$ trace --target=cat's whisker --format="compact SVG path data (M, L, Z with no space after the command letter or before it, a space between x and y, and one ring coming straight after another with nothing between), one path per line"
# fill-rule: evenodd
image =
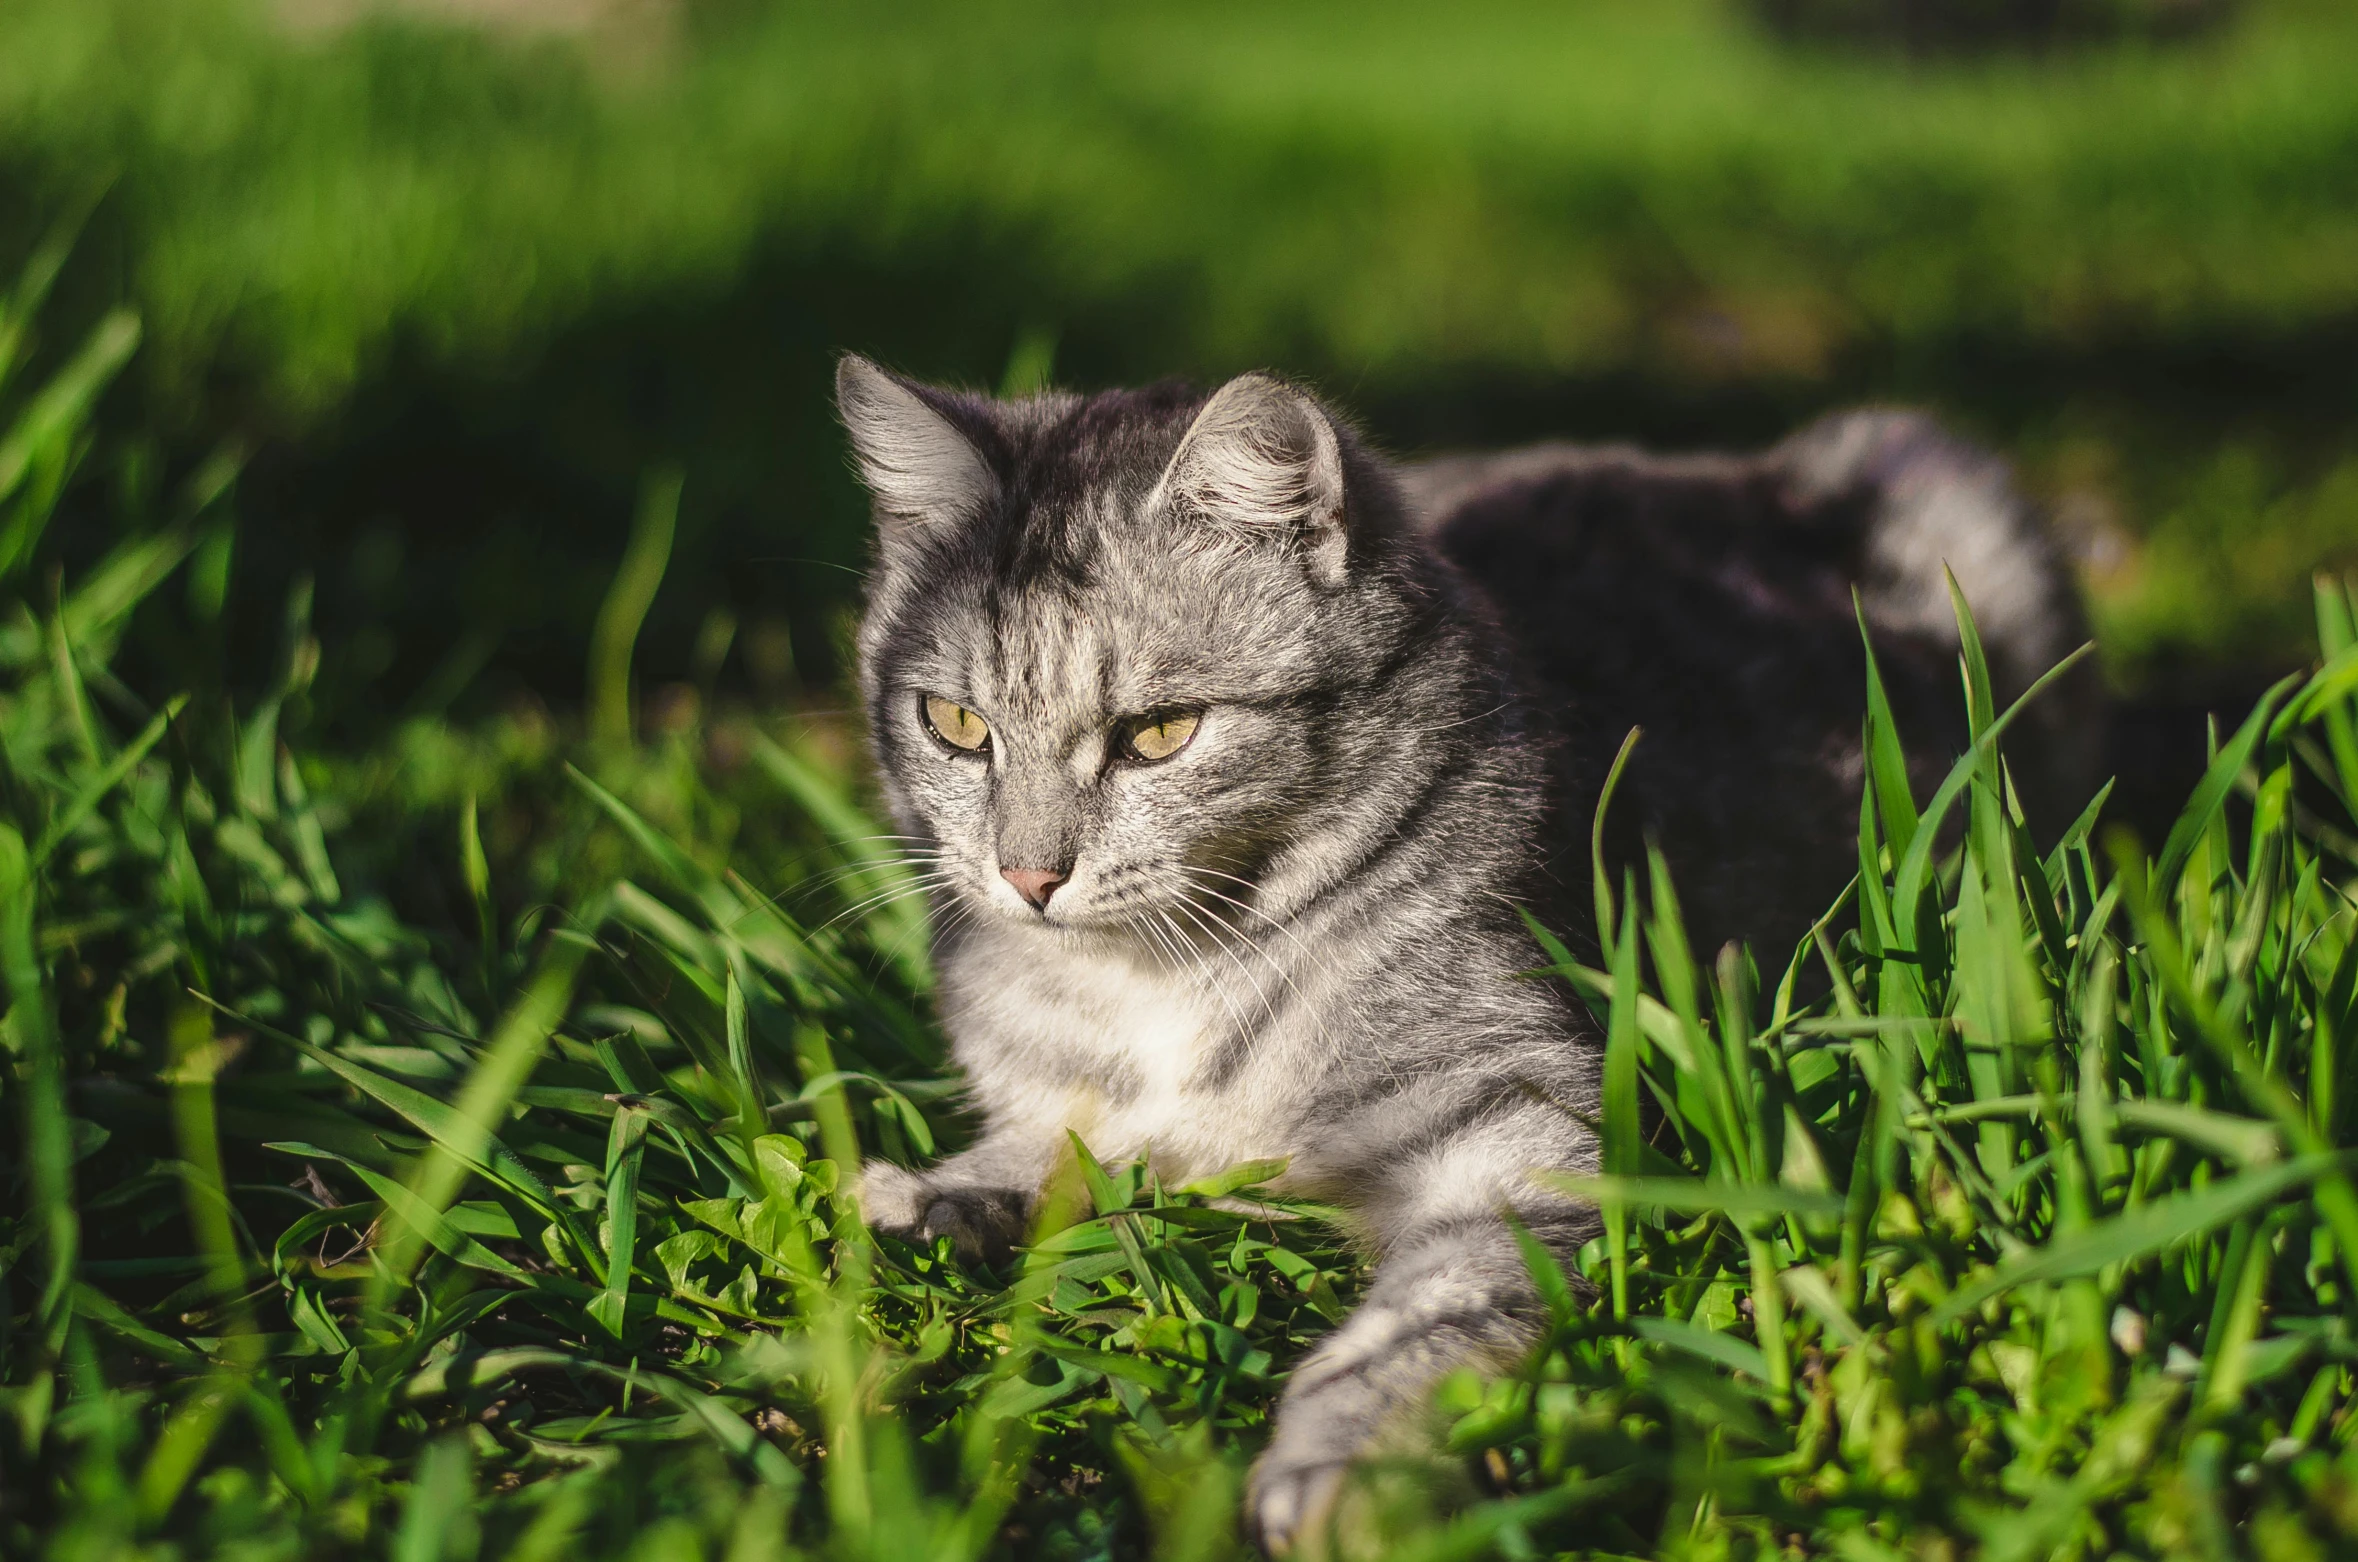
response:
M912 939L924 937L936 942L956 923L952 917L945 916L938 924L930 917L920 918L903 930L886 945L875 947L870 969L875 971L898 959L904 949Z
M1182 892L1206 894L1241 913L1254 917L1285 937L1312 964L1324 972L1331 968L1331 961L1326 954L1312 945L1291 925L1256 906L1208 885L1188 884ZM1257 893L1260 887L1252 881L1213 869L1182 863L1178 865L1180 872L1210 874L1229 880Z
M1311 945L1289 927L1263 912L1207 886L1191 885L1186 889L1209 894L1235 908L1259 917L1273 928L1286 935L1320 976L1333 975L1332 960ZM1316 1025L1322 1039L1331 1040L1322 1012L1288 969L1256 941L1245 940L1239 931L1237 937L1263 959L1280 979Z
M1185 963L1177 947L1166 941L1167 937L1150 918L1136 924L1148 941L1158 963L1169 975L1178 976L1184 971Z
M930 933L934 943L938 945L973 923L979 915L979 910L973 902L961 897L951 899L937 920L930 917L919 920L915 927L894 940L890 952L896 953L907 939L922 933Z
M1295 929L1264 911L1206 885L1188 885L1188 892L1202 891L1240 911L1255 916L1288 938L1320 976L1334 975L1332 958L1306 941ZM1316 1024L1322 1040L1333 1040L1320 1006L1311 1001L1289 972L1257 944L1253 946L1282 978ZM1261 886L1238 875L1200 865L1180 863L1181 871L1211 875L1234 882L1257 894ZM1372 1056L1388 1077L1397 1082L1402 1077L1380 1051Z
M850 919L875 912L956 882L955 871L944 869L918 876L913 881L869 897L840 911L834 916L810 930L814 937Z
M1238 942L1260 956L1293 993L1297 999L1307 1004L1308 998L1292 973L1259 942L1245 938L1241 930L1231 929ZM1332 961L1284 927L1264 917L1281 932L1285 932L1317 974L1330 975L1332 968ZM1253 910L1215 891L1205 890L1216 899L1249 913Z
M972 919L973 909L970 904L960 901L954 903L937 921L932 918L921 918L910 928L904 931L887 946L877 951L879 965L897 958L912 938L929 937L931 943L937 947L950 938Z
M1208 886L1199 885L1192 888L1208 894L1239 911L1257 918L1288 938L1307 958L1323 970L1332 964L1323 953L1315 949L1291 926L1256 906ZM1215 874L1258 893L1259 887L1251 881L1212 869L1186 864L1179 864L1182 872Z
M925 867L905 869L895 875L897 881L878 892L879 896L903 893L914 886L929 885L952 880L959 876L959 864L943 863Z
M909 872L907 867L897 865L892 868L862 868L858 866L839 866L816 880L805 880L792 891L782 890L776 894L763 894L762 903L773 911L785 912L785 901L791 893L797 903L811 899L811 894L839 884L861 873L884 871L898 875ZM843 918L841 914L822 924L829 928Z
M1274 1000L1257 979L1243 959L1220 937L1217 923L1184 897L1174 899L1170 904L1203 928L1214 947L1227 957L1261 1000L1265 1019L1274 1025L1279 1015Z
M1234 1004L1224 986L1214 981L1209 988L1239 1036L1250 1035L1253 1029L1247 1018ZM1179 927L1166 908L1158 906L1153 909L1153 914L1169 931L1171 937L1183 945L1192 946L1193 942Z
M1421 727L1405 726L1392 729L1394 736L1424 736L1454 730L1484 721L1509 709L1514 703L1510 701L1503 701L1483 712L1448 722Z
M845 882L865 877L896 876L907 873L915 864L942 861L941 855L930 857L911 857L880 863L862 863L844 864L805 878L789 892L797 902L810 899Z

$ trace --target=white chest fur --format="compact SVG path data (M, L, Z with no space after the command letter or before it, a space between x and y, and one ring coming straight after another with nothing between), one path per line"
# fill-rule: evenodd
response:
M1076 1131L1102 1160L1146 1157L1168 1180L1185 1181L1245 1160L1288 1154L1281 1140L1284 1102L1249 1070L1221 1067L1225 1050L1242 1045L1238 1032L1266 1012L1259 994L1227 990L1218 967L1172 968L1143 955L1094 951L1027 938L966 950L945 977L957 1050L979 1101L994 1119L1024 1121L1044 1132Z

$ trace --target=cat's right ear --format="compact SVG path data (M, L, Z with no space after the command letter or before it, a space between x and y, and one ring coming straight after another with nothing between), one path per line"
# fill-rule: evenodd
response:
M1150 507L1174 506L1235 534L1280 537L1298 549L1313 579L1329 589L1343 584L1349 550L1346 522L1345 470L1335 426L1312 399L1271 376L1251 372L1227 383L1210 397L1180 441L1149 502Z
M999 480L974 442L916 385L853 353L838 362L836 380L837 406L887 537L907 527L963 522L976 516L998 496Z

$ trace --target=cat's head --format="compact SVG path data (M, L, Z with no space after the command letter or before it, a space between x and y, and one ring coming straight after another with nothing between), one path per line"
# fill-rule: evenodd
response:
M1274 378L1249 374L1208 395L1181 387L998 401L920 385L848 356L838 370L838 405L874 503L879 533L859 651L873 744L890 797L936 885L987 915L1070 929L1188 931L1190 917L1225 916L1317 873L1300 848L1369 775L1399 719L1372 690L1398 667L1429 596L1397 537L1391 480L1314 399Z

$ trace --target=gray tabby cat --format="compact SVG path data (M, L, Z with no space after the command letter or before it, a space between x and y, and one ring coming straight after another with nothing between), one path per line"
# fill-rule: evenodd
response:
M874 1224L991 1255L1022 1239L1030 1208L1075 1130L1107 1162L1141 1158L1174 1183L1257 1158L1285 1158L1278 1189L1346 1206L1380 1261L1362 1306L1292 1374L1249 1494L1259 1539L1283 1550L1328 1508L1348 1464L1457 1365L1511 1361L1534 1338L1535 1292L1508 1215L1567 1258L1596 1228L1594 1213L1537 1185L1534 1170L1594 1170L1600 1045L1554 984L1517 978L1542 961L1518 908L1571 920L1550 861L1559 840L1581 836L1588 761L1556 732L1580 692L1531 682L1578 658L1577 633L1451 561L1453 536L1472 557L1494 542L1516 484L1561 469L1434 468L1414 508L1398 475L1306 393L1256 374L1207 395L1176 386L998 402L917 384L847 356L838 373L839 406L875 505L879 541L859 643L863 692L885 791L934 897L941 1010L985 1127L972 1147L923 1172L871 1162L861 1196ZM1800 784L1840 796L1840 764L1813 754ZM1772 621L1756 647L1772 662L1806 631ZM1848 490L1839 452L1809 479L1828 493ZM2031 577L2046 584L2053 567L2022 532Z

